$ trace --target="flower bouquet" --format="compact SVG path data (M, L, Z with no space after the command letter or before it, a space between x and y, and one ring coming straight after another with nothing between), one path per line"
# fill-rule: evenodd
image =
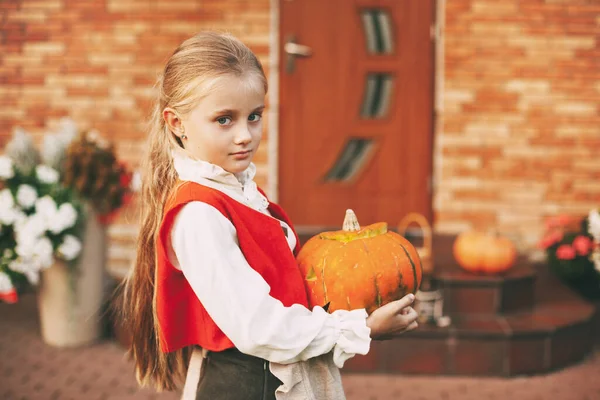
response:
M17 302L18 292L30 285L37 285L41 271L52 266L57 258L65 261L69 266L73 267L81 250L81 231L84 220L81 202L76 192L60 183L58 171L51 166L39 162L40 157L29 136L19 129L6 148L6 155L0 156L0 299L9 302Z
M547 220L545 234L538 246L545 251L548 264L551 271L566 284L588 299L600 299L600 263L594 263L597 245L597 241L592 234L600 228L592 229L595 221L591 214L583 218L577 218L563 215L554 217Z
M592 236L594 241L592 254L591 259L594 265L596 271L600 276L600 213L597 208L593 210L591 210L588 216L588 230Z
M16 302L20 292L29 287L36 286L42 336L46 343L57 346L75 346L92 342L100 336L101 310L105 295L106 224L110 223L120 208L131 199L131 174L123 163L118 161L111 145L94 132L79 132L71 121L65 120L59 133L45 135L41 154L37 151L30 136L20 129L15 130L15 136L6 147L6 155L0 157L0 301Z

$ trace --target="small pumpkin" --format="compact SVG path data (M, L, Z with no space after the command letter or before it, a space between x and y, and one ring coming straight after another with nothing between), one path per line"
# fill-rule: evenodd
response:
M461 233L456 239L453 245L453 255L457 262L464 270L475 273L480 273L495 274L504 272L510 269L515 264L517 253L514 245L509 239L496 234L488 234L474 231Z
M352 210L347 210L342 230L322 233L309 239L299 253L297 259L300 270L304 277L310 307L328 305L329 312L341 309L347 310L365 308L369 314L382 305L401 298L409 293L416 293L422 281L422 265L418 253L408 240L394 232L388 231L387 223L377 223L360 228L356 216Z

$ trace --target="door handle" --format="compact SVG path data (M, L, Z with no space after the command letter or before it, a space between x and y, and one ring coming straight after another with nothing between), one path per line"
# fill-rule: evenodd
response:
M289 55L304 57L308 57L313 54L312 53L312 49L310 47L292 42L287 42L284 47L284 51Z
M284 45L284 51L286 54L286 72L293 73L295 69L295 61L297 57L307 58L313 54L312 49L308 46L296 43L294 36L289 36Z

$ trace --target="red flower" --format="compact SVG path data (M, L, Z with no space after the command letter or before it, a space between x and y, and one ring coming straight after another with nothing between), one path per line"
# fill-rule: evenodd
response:
M132 174L124 170L120 175L120 186L123 188L129 188L130 185L132 180Z
M556 253L557 258L561 259L562 260L571 260L575 258L576 254L575 249L570 245L564 244L560 246L557 248Z
M17 291L13 288L5 292L0 292L0 300L1 300L7 303L12 304L17 303L18 299Z
M593 246L592 240L588 237L587 236L579 235L574 240L572 244L573 247L579 255L585 256L589 254Z

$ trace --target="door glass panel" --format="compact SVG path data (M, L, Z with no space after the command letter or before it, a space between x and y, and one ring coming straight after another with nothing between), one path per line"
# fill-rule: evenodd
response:
M391 17L388 11L383 9L365 9L361 11L361 17L366 40L367 50L368 54L392 54L394 50L393 30Z
M366 78L362 105L360 114L363 119L380 119L387 116L389 110L394 87L394 80L392 75L388 73L369 73Z
M351 181L357 176L370 157L373 152L374 146L374 140L366 138L351 138L345 145L341 153L333 167L329 171L325 177L325 181Z

